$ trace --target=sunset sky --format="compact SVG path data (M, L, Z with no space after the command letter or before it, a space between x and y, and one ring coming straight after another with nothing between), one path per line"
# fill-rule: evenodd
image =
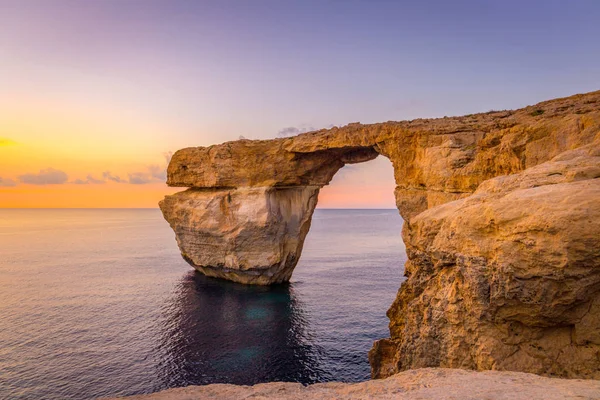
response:
M495 1L281 1L27 0L0 0L0 207L154 207L164 195L181 189L168 189L163 181L169 154L182 147L204 146L239 138L262 139L357 121L365 123L471 113L493 109L516 108L551 98L600 89L600 2L595 0ZM394 207L392 165L381 157L373 162L344 168L321 193L320 207Z

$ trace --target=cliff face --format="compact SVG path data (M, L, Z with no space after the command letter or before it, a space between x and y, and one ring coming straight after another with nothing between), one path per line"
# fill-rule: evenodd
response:
M497 177L483 182L472 196L432 208L412 218L403 233L409 260L405 266L407 279L389 311L391 338L376 343L370 355L374 377L383 377L403 369L433 366L464 368L516 370L567 377L600 378L600 178L600 143L563 153L552 160L514 175Z
M304 134L291 138L262 141L243 140L205 148L189 148L175 152L168 169L168 185L193 188L165 198L160 204L165 217L174 229L183 257L203 273L244 283L267 284L288 281L299 257L319 191L344 164L368 161L380 155L388 157L394 166L396 204L405 221L403 235L409 260L406 266L407 278L390 310L390 338L377 342L370 354L374 377L383 377L408 368L438 366L482 369L507 369L550 374L600 378L600 230L600 91L546 102L519 110L494 112L461 117L366 125L356 124Z

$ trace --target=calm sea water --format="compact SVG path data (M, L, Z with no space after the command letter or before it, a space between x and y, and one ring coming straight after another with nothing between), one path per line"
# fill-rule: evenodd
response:
M249 384L271 381L296 381L304 384L334 380L357 381L369 379L367 353L375 339L388 336L386 313L402 280L402 268L406 257L400 235L402 221L395 210L317 210L291 284L274 287L251 287L208 278L194 272L180 257L172 232L158 210L0 210L0 398L31 399L76 399L145 393L192 384L226 383Z

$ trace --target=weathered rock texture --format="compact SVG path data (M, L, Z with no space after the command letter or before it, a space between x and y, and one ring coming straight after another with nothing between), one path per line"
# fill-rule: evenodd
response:
M391 338L376 343L371 353L374 377L387 376L399 370L430 366L439 366L460 368L517 370L568 377L600 378L600 178L600 142L560 154L550 161L513 175L499 177L483 182L472 196L432 208L412 218L403 233L409 259L405 268L406 280L389 312Z
M365 125L357 124L309 133L290 138L261 141L243 140L205 148L188 148L176 152L168 168L168 185L193 188L163 199L161 209L175 231L183 256L205 274L245 283L267 284L288 281L299 257L320 187L327 184L342 165L371 160L380 154L389 158L394 166L396 204L405 221L403 236L407 249L406 280L389 312L391 337L377 342L370 353L373 376L380 378L409 368L441 366L462 368L515 370L568 377L600 378L600 159L600 91L546 102L514 111L499 111L460 117Z
M326 383L304 386L298 383L287 383L277 382L247 386L224 384L215 384L172 389L153 394L128 397L132 400L185 400L276 399L280 400L333 399L341 400L360 399L383 399L414 400L418 399L455 400L535 400L596 399L600 398L600 381L590 380L571 380L541 377L531 374L493 371L477 372L452 369L435 369L430 368L403 372L386 379L352 384L338 383Z
M209 276L254 284L265 284L288 281L299 258L303 243L310 226L312 214L317 201L319 186L283 187L250 187L235 189L205 191L197 189L191 189L168 196L161 203L161 208L166 219L171 222L183 257L200 271Z

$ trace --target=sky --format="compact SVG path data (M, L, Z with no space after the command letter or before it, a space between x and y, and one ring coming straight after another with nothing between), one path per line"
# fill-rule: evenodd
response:
M179 148L209 145L240 138L262 139L354 122L369 123L425 117L439 117L521 107L552 98L600 89L600 0L445 1L321 1L81 0L0 0L0 207L155 207L163 196L183 189L165 187L165 168L171 154ZM321 192L318 206L330 208L394 208L392 167L388 160L381 157L368 163L344 167Z

